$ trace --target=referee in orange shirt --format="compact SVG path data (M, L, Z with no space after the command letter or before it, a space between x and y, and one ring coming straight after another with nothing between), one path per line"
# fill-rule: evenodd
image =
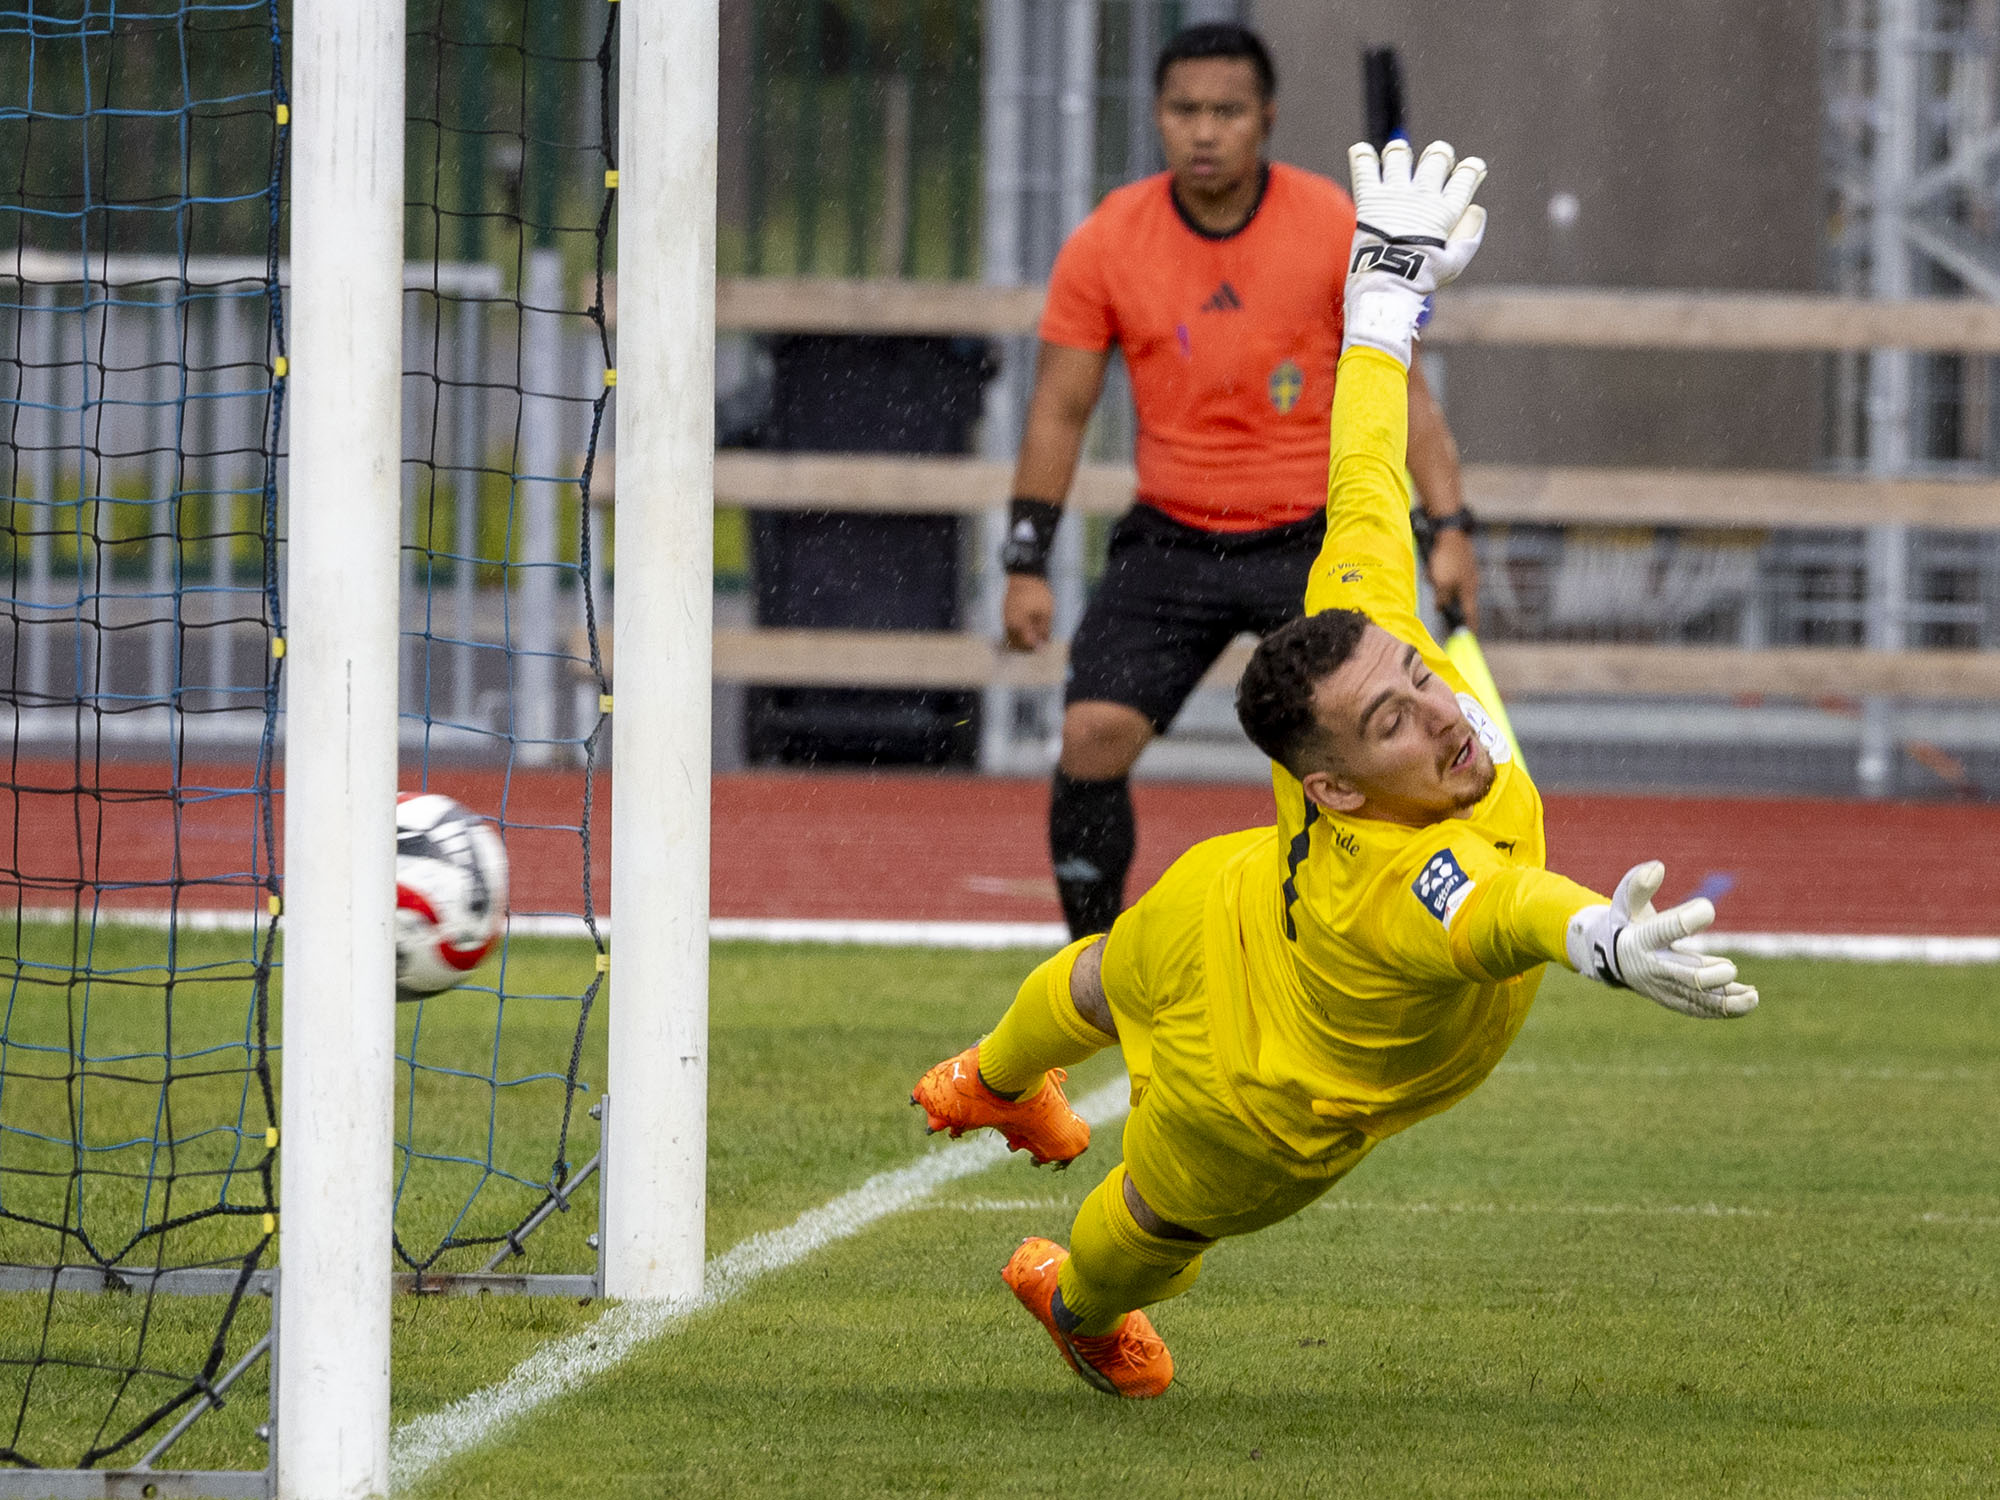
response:
M1010 648L1032 651L1050 639L1054 600L1046 578L1047 556L1114 343L1127 364L1138 416L1136 505L1113 527L1105 570L1071 644L1061 751L1050 802L1050 847L1062 906L1073 937L1107 930L1119 912L1137 837L1128 774L1149 741L1168 727L1201 678L1237 633L1266 634L1295 615L1324 533L1329 426L1355 207L1334 181L1263 157L1276 114L1275 71L1262 40L1237 24L1185 28L1164 48L1155 69L1156 117L1168 170L1113 191L1069 239L1056 259L1041 324L1037 377L1016 468L1006 551L1005 635ZM1477 573L1454 440L1417 366L1410 370L1408 464L1434 535L1428 567L1438 598L1477 625Z

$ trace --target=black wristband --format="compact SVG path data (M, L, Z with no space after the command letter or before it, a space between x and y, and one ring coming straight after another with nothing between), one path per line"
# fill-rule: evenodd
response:
M1054 535L1062 514L1061 506L1042 500L1016 496L1011 499L1007 538L1001 552L1001 561L1005 573L1045 576Z
M1459 510L1439 516L1426 516L1430 529L1433 533L1456 529L1462 531L1469 537L1477 533L1478 527L1477 519L1468 507L1461 507Z

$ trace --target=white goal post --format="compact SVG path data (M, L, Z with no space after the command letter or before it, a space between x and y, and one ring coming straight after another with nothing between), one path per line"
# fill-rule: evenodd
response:
M294 10L292 69L292 344L287 575L284 983L276 1457L278 1493L288 1500L339 1500L387 1493L395 1011L394 950L404 177L405 0L298 0Z
M616 635L618 645L613 724L612 953L602 1259L605 1291L613 1297L692 1299L702 1288L705 1204L714 425L714 338L719 11L717 0L620 5L618 252Z
M394 945L403 296L405 6L402 0L298 0L294 14L287 672L281 1254L277 1322L277 1490L287 1500L347 1500L388 1491L394 1070ZM705 1217L715 226L719 11L716 0L622 6L619 71L620 459L615 601L621 666L613 706L613 955L601 1266L611 1297L693 1299L702 1289Z

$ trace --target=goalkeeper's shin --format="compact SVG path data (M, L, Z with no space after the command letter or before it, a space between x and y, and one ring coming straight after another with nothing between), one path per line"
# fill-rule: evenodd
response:
M1120 1163L1086 1199L1072 1227L1071 1255L1059 1274L1062 1305L1074 1320L1073 1331L1087 1336L1111 1332L1127 1312L1178 1296L1190 1289L1200 1273L1202 1252L1210 1242L1168 1238L1141 1229L1124 1198L1126 1168Z

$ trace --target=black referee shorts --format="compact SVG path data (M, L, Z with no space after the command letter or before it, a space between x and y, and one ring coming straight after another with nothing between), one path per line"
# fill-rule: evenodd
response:
M1142 503L1136 505L1113 527L1105 569L1071 643L1064 702L1109 701L1133 707L1164 733L1207 671L1238 633L1265 635L1301 613L1309 574L1326 534L1324 512L1291 524L1254 532L1216 533L1189 527Z

